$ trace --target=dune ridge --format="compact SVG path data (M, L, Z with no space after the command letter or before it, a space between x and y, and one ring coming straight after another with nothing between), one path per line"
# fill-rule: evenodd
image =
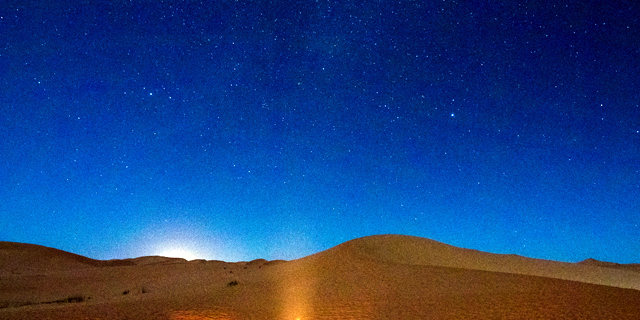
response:
M637 319L640 314L640 290L631 288L639 273L619 267L635 267L588 260L574 264L534 259L511 255L501 255L459 248L425 238L397 235L377 235L352 240L318 253L291 261L258 259L246 262L233 262L177 259L153 256L131 259L100 261L41 246L0 242L0 319L167 319L510 319Z
M465 269L519 274L545 277L640 290L640 276L636 264L627 265L604 262L597 263L593 262L570 263L530 258L511 254L494 254L471 249L466 249L453 246L430 239L403 235L374 235L348 241L329 250L349 250L352 255L383 262L413 265L422 265L448 267Z
M0 272L21 272L45 270L65 270L83 268L124 265L130 265L130 262L122 261L109 261L97 260L61 250L40 245L21 243L0 241Z
M346 251L338 255L374 260L386 263L448 267L475 270L509 273L538 276L640 290L640 264L620 264L589 259L576 263L570 263L530 258L511 254L494 254L471 249L460 248L430 239L412 236L388 234L368 236L351 240L324 251L297 260L312 259L316 256L324 256L337 253L337 251ZM85 268L185 263L186 259L155 256L147 256L125 259L98 260L57 249L33 244L0 241L0 273L15 272L59 271ZM248 263L273 263L260 258Z
M590 265L594 266L611 268L618 269L640 272L640 264L635 263L627 264L622 264L610 262L600 261L595 259L589 258L582 261L578 262L578 264L585 265Z
M0 273L5 272L35 272L69 270L86 268L128 266L152 264L161 264L182 263L188 260L181 258L173 258L158 256L146 256L135 258L122 259L100 260L90 258L61 250L44 246L33 244L0 241Z

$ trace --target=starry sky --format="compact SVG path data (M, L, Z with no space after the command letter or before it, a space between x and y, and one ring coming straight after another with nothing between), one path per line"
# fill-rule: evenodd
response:
M573 262L589 258L624 263L640 263L640 6L633 1L459 1L363 0L109 1L7 0L0 3L0 240L33 243L57 248L98 259L124 258L160 254L232 261L300 258L360 236L388 233L422 236L464 248Z

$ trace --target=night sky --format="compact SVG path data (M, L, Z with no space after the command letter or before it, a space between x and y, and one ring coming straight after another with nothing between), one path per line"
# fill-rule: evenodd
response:
M407 1L362 0L230 1L3 1L0 5L0 240L33 243L57 248L98 259L124 258L160 254L232 261L300 258L360 236L388 233L422 236L465 248L572 262L590 258L625 263L640 263L640 6L634 1Z

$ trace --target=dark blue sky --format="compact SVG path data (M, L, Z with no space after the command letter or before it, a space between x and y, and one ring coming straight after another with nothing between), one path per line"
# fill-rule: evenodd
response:
M100 259L119 258L184 251L203 258L229 260L299 258L362 235L396 233L427 237L461 247L565 261L593 258L624 263L640 262L640 7L632 1L210 1L8 1L0 3L0 240L37 243Z

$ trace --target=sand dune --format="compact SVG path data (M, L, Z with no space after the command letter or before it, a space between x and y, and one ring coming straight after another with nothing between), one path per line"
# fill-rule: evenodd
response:
M0 241L0 274L8 272L20 273L36 271L66 270L93 267L100 267L124 265L130 265L134 263L123 260L104 261L96 260L75 254L56 249L38 245L10 242L4 242Z
M505 255L488 253L475 250L459 248L425 238L391 235L377 235L353 240L336 247L345 250L349 250L352 254L383 262L405 264L438 266L531 275L605 285L623 288L630 288L640 290L640 273L633 271L638 271L637 265L625 265L598 261L593 259L589 259L580 263L569 263L529 258L516 255Z
M578 262L578 264L583 265L589 265L593 266L611 268L631 271L638 272L640 272L640 264L621 264L609 262L601 261L589 258L580 262Z
M62 270L70 270L86 268L140 265L153 264L163 264L182 263L188 261L181 258L172 258L157 256L148 256L130 259L97 260L60 250L39 245L0 241L0 274L5 273L23 273Z
M294 261L268 261L261 259L248 262L229 263L221 261L189 261L159 257L146 257L122 260L100 261L45 247L12 243L0 243L0 319L638 319L640 315L640 292L637 287L639 282L633 265L621 265L590 261L574 264L540 260L510 255L499 255L458 248L424 238L393 235L381 235L352 240L325 251Z

